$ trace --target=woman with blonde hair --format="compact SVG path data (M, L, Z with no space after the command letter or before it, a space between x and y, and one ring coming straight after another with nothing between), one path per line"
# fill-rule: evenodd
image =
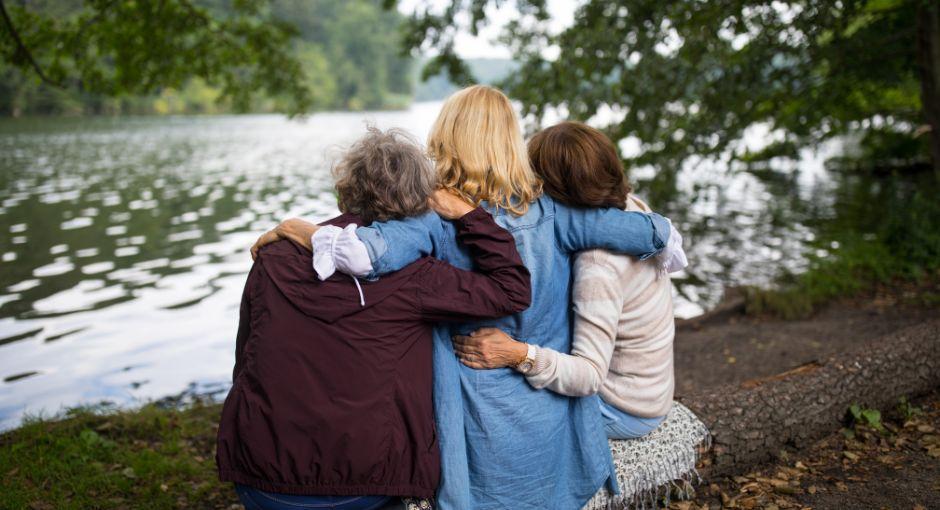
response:
M610 477L612 464L596 397L574 398L532 388L520 374L533 366L533 355L520 351L507 368L479 372L462 365L454 354L451 338L489 325L529 344L568 353L571 345L570 289L572 256L582 249L603 248L644 258L658 254L669 241L671 224L659 215L605 208L577 208L564 205L541 193L542 186L529 164L518 119L506 95L491 86L473 86L454 93L445 103L429 136L428 151L435 164L440 185L453 190L473 206L482 206L514 237L520 253L531 274L532 304L526 311L501 319L437 326L433 345L435 418L442 456L442 479L437 495L439 506L452 509L580 509ZM455 225L433 213L398 221L378 222L354 232L361 244L336 237L337 245L359 247L335 254L339 271L373 277L393 272L428 254L465 269L474 267L468 253L455 242ZM316 227L295 219L278 226L277 233L305 240L316 234ZM475 291L469 287L463 291L470 297Z

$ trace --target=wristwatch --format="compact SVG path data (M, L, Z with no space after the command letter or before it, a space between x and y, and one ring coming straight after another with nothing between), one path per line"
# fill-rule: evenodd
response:
M535 360L537 353L537 347L531 344L527 344L528 347L526 356L514 366L516 370L524 375L530 374L533 370L535 366Z

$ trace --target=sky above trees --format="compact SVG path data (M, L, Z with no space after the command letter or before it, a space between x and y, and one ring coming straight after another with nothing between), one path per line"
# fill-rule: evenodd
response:
M480 30L479 35L474 36L465 25L461 30L455 41L456 53L462 58L468 59L481 58L512 58L511 50L507 45L497 40L499 34L508 22L519 14L514 2L508 2L499 9L492 6L487 8L487 15L488 25ZM581 0L548 0L548 9L551 14L550 29L554 32L559 32L572 25L575 10L585 2ZM441 10L449 4L449 0L399 0L398 10L406 16L412 14L416 8L423 8L428 5L434 10ZM428 53L433 56L435 52L431 49Z

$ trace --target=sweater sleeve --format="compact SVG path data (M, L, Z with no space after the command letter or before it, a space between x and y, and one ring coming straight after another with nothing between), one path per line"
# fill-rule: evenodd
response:
M623 295L617 270L610 265L605 252L595 250L579 254L575 266L575 279L573 290L574 329L571 354L562 353L543 347L536 347L534 367L526 377L529 383L535 388L545 388L565 396L586 396L598 393L607 375L613 354L623 303Z

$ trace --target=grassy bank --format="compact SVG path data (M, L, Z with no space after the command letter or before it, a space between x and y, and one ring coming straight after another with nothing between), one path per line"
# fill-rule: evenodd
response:
M174 508L225 509L238 502L231 487L218 481L214 461L214 446L220 405L198 403L184 410L164 409L151 405L135 411L105 412L86 410L71 411L60 421L28 421L20 428L0 436L0 508L41 510L64 509L124 509L133 508L166 509Z

